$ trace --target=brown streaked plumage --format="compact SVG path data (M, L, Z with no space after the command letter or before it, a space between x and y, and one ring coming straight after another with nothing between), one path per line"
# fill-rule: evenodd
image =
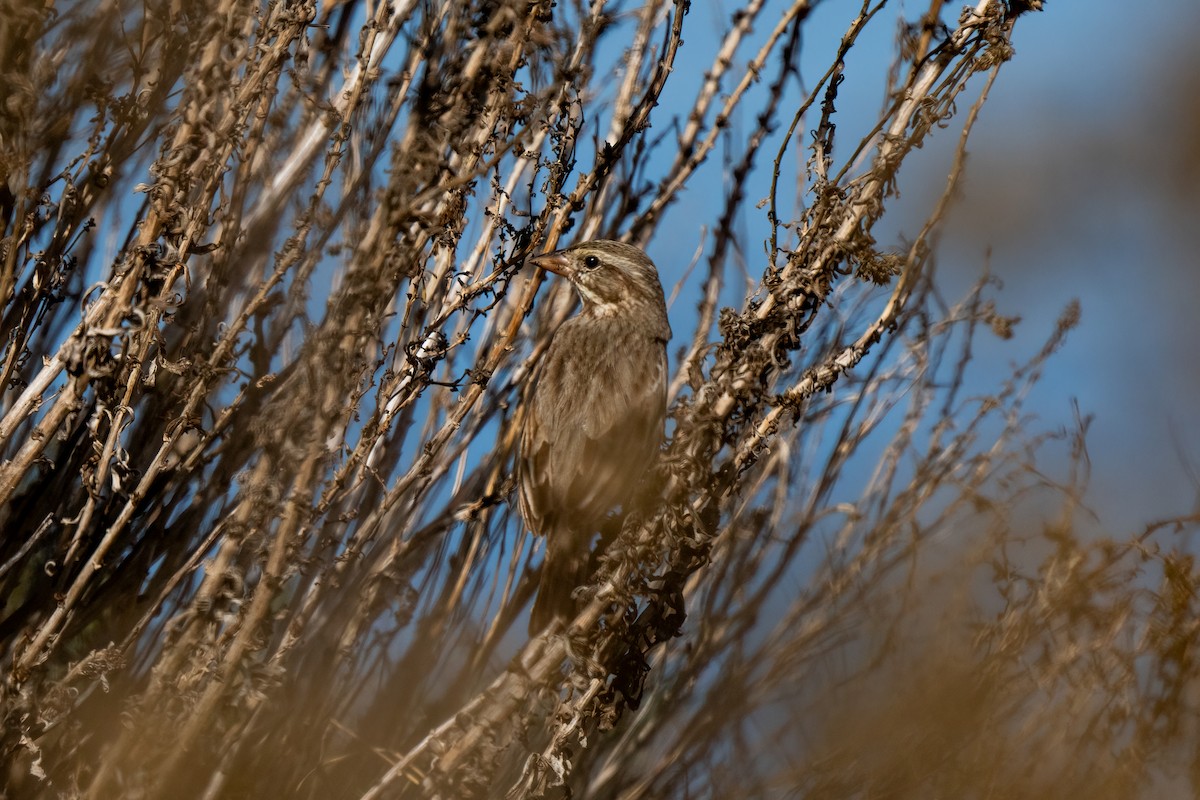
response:
M666 344L671 335L662 288L654 264L639 248L615 241L596 240L530 259L531 263L568 278L579 293L583 308L555 332L536 383L527 391L517 466L520 508L527 527L548 540L539 589L530 618L530 633L536 633L557 618L573 613L572 591L587 580L591 538L607 513L618 506L630 510L638 484L654 459L663 437L667 376Z

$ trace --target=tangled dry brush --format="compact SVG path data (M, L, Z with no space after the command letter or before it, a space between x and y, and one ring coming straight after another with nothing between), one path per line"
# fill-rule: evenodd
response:
M967 387L974 337L1009 332L986 278L962 301L943 301L932 271L937 232L962 169L966 138L1034 3L981 1L972 6L754 0L719 14L715 4L502 0L6 2L0 7L0 289L4 319L0 486L0 634L3 777L8 797L539 797L686 797L1131 796L1138 787L1195 785L1197 582L1181 518L1113 539L1081 532L1085 428L1039 435L1022 404L1078 312L1069 307L1044 348L1001 379ZM521 394L550 328L570 312L570 293L520 268L528 253L598 235L648 245L676 290L670 435L659 469L664 501L651 516L616 521L572 636L523 637L538 555L512 508L511 454ZM916 147L938 139L954 150L948 183L902 247L880 247L872 231L899 199L900 167ZM815 13L840 15L841 41L822 73L801 73ZM881 25L896 51L887 75L848 69L848 55ZM883 98L873 123L834 125L849 88ZM701 181L714 209L655 239ZM1051 481L1036 465L1047 449L1067 453L1065 476Z

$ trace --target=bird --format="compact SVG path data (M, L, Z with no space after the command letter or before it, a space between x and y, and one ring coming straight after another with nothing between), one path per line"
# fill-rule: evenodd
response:
M573 591L588 580L592 538L608 514L619 505L624 513L640 506L638 486L655 460L664 436L667 383L667 344L671 336L664 294L655 265L640 248L614 240L592 240L526 260L571 282L581 301L581 309L554 332L536 377L526 389L516 468L520 511L527 528L547 541L538 590L528 626L533 636L556 620L574 616Z

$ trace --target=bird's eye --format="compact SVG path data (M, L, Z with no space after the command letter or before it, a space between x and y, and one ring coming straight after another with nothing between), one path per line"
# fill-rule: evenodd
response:
M600 266L600 260L598 256L594 255L588 255L583 260L583 265L585 268L590 270L595 269Z

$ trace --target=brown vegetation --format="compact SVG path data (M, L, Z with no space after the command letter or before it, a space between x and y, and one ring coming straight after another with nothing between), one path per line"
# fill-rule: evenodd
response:
M1052 436L1031 431L1024 398L1080 312L1071 305L1041 352L982 390L966 378L976 335L1008 334L987 277L961 302L945 302L932 279L936 233L963 167L966 140L1030 2L981 2L960 12L936 0L902 27L877 123L851 135L836 128L839 90L881 77L848 75L844 60L864 31L902 12L887 2L849 3L839 54L817 81L795 79L813 2L746 3L729 18L663 0L612 8L601 2L179 2L9 3L0 8L0 290L4 318L0 573L4 780L9 797L530 797L572 789L575 797L1120 797L1200 785L1196 754L1197 570L1187 546L1196 518L1156 522L1134 536L1105 538L1077 531L1087 476L1086 423ZM694 223L702 256L677 247L675 273L697 313L677 312L663 500L654 513L616 523L570 636L523 637L537 558L513 508L511 461L521 391L570 292L546 289L520 264L531 252L600 235L648 245L673 204L720 157L728 177L720 215ZM893 202L905 156L954 125L960 141L944 194L904 249L882 249L871 232ZM688 118L672 119L659 105L679 72L685 30L723 25L696 94ZM1068 448L1072 472L1052 480L1037 465L1043 451ZM754 276L741 307L724 308L742 266ZM762 203L745 189L763 171L774 176Z

